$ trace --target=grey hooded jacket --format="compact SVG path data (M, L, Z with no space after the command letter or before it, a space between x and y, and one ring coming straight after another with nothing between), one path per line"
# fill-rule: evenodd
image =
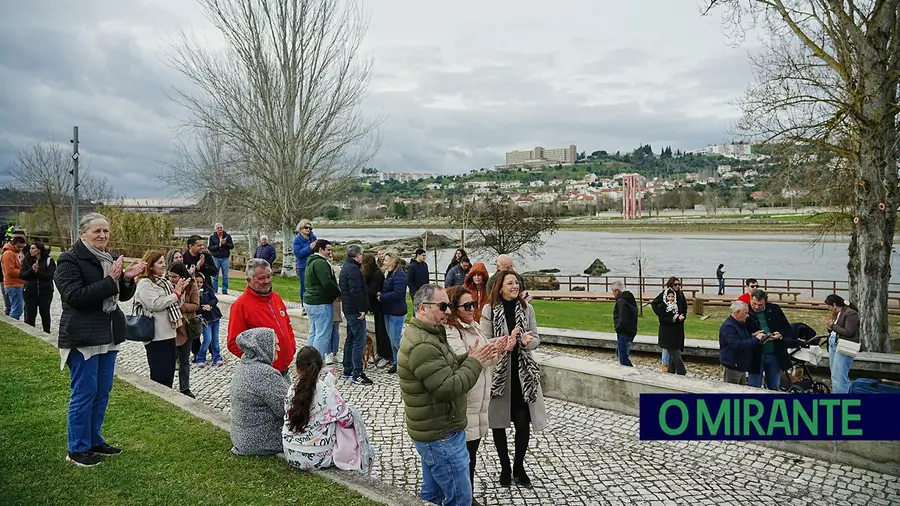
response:
M236 341L243 353L241 360L236 366L231 385L231 420L230 433L233 445L232 452L238 455L262 455L282 453L282 437L281 433L284 416L284 398L290 386L289 380L271 365L274 361L276 338L275 332L269 328L255 328L244 331L236 337Z

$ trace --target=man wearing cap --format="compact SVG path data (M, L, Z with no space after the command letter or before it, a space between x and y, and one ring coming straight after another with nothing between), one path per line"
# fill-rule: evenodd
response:
M411 299L414 299L415 295L419 288L429 283L429 272L427 263L425 261L425 250L420 248L415 251L415 256L410 262L407 272L407 283L409 290Z

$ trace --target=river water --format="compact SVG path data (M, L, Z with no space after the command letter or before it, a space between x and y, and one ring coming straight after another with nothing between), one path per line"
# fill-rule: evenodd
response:
M543 248L544 254L539 257L515 258L519 271L556 268L563 274L579 274L597 257L610 269L609 276L637 276L637 255L642 255L645 276L714 277L719 262L725 264L726 276L731 279L751 277L767 278L847 280L848 242L825 242L813 245L811 236L799 235L692 234L680 233L663 234L653 233L582 231L560 231L548 238ZM316 227L316 237L343 242L351 240L374 242L412 236L426 230L376 228L372 229L350 228L331 229ZM439 251L438 266L443 272L452 257L454 250ZM492 258L472 252L470 256L473 261L486 261L489 271L493 271ZM458 237L459 230L430 230L451 237ZM900 280L896 261L892 270L892 280ZM433 253L429 251L427 261L433 271ZM475 238L471 232L466 237Z

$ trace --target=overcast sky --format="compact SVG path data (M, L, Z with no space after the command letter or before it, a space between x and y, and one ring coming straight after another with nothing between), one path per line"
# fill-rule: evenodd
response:
M451 3L414 0L374 0L367 3L371 21L364 50L374 56L375 67L365 110L386 117L381 129L382 145L374 165L383 171L459 173L503 163L505 151L542 146L549 149L575 144L579 151L630 151L642 143L690 150L731 139L729 129L740 113L729 101L739 98L751 78L747 45L732 48L718 16L701 17L695 0L554 0L457 0ZM0 165L5 171L16 148L40 140L69 143L72 124L80 126L81 152L94 170L108 177L120 195L131 197L166 196L152 176L161 170L158 161L170 158L177 125L186 113L165 96L178 77L162 63L161 52L180 28L210 29L190 0L30 0L9 4L0 17Z

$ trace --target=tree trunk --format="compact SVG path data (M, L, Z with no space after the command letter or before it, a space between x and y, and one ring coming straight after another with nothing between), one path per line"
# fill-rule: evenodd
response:
M296 266L296 260L292 248L293 237L291 223L283 222L281 226L282 244L283 248L282 263L282 268L281 275L285 277L297 277Z
M848 264L851 299L858 308L860 321L859 334L864 349L873 352L891 353L891 345L887 309L891 271L891 252L896 224L898 171L896 145L898 138L893 115L884 113L892 109L890 92L879 90L871 78L867 84L870 89L874 87L877 91L869 95L870 100L862 106L863 115L870 121L861 122L859 134L859 154L858 179L855 186L855 210L854 223L849 250L850 259Z

